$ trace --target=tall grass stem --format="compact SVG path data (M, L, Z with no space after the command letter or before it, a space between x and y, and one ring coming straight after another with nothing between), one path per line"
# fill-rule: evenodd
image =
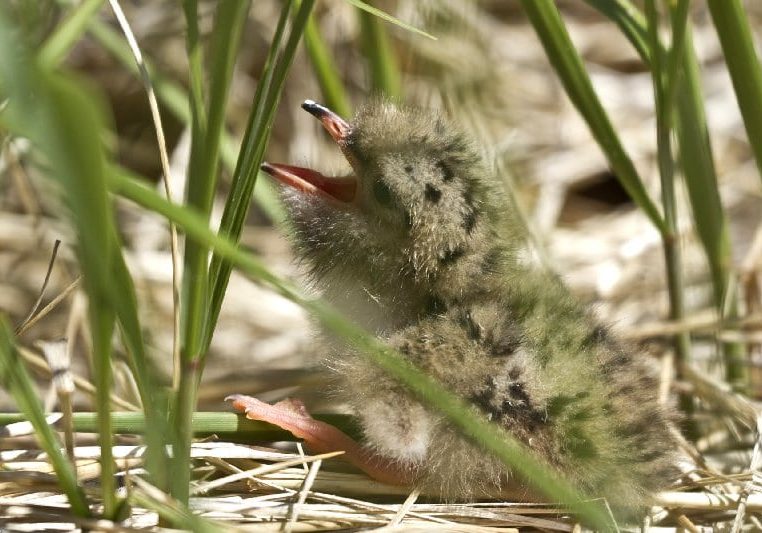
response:
M581 58L574 47L556 6L551 0L522 0L521 3L570 99L587 123L594 137L606 156L615 175L634 202L652 222L661 233L665 232L666 228L664 219L649 196L642 181L624 148L596 94Z

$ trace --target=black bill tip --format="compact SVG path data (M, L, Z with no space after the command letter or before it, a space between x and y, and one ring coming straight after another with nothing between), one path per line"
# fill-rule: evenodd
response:
M328 108L311 100L305 100L300 107L321 121L323 125L336 142L345 143L352 130L351 125L345 120Z
M322 118L333 113L328 109L328 108L312 100L306 100L301 104L302 109L303 109L317 118Z

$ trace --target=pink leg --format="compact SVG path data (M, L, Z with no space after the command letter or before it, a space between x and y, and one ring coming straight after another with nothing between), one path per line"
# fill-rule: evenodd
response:
M395 485L405 485L411 483L413 478L411 470L398 463L382 457L362 446L336 427L311 417L303 403L297 399L285 399L273 405L268 404L249 396L239 395L231 395L225 399L231 402L235 409L245 414L247 418L267 422L286 430L305 442L312 453L326 453L340 450L346 452L341 457L360 469L377 481Z

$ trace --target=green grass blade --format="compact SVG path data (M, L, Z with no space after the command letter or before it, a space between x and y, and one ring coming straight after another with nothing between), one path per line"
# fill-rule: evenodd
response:
M730 264L730 252L727 222L721 203L715 166L711 147L700 82L699 67L694 53L689 45L683 64L683 77L680 81L680 98L676 101L678 110L677 131L679 143L681 150L680 159L694 216L694 222L698 236L706 250L712 272L722 275L716 288L726 286L727 268Z
M187 172L186 203L199 211L204 216L208 218L213 190L209 191L208 175L204 175L207 138L207 118L204 106L203 73L203 55L199 38L197 0L183 0L183 6L186 23L186 46L189 64L190 90L189 104L191 119L191 147ZM207 277L208 252L196 242L186 242L183 263L183 274L181 294L181 357L184 369L196 368L187 363L200 358L201 334L205 312ZM173 489L171 495L186 503L187 499ZM183 475L172 475L172 480L181 485ZM172 424L182 434L182 422L177 420ZM176 460L182 460L182 454L175 454ZM181 376L185 373L181 369Z
M149 61L145 61L158 97L171 113L188 126L191 120L187 94L180 85L160 75ZM96 19L92 19L88 26L89 33L129 71L137 76L138 72L132 55L122 37L108 26ZM269 218L277 223L285 219L284 213L274 189L269 182L262 180L258 185L254 199ZM221 143L221 159L226 168L232 172L235 168L237 159L238 143L233 140L229 134L223 131Z
M667 101L676 104L676 118L675 125L681 157L680 162L692 208L694 224L707 256L711 274L716 307L722 311L729 308L726 318L732 321L738 314L737 294L726 294L729 284L729 270L731 263L730 241L727 232L727 218L721 205L708 128L706 122L698 63L694 52L688 22L689 0L681 0L676 4L670 5L672 19L674 47L669 54L667 70ZM616 22L636 49L646 64L651 64L650 44L643 41L643 35L648 35L644 15L626 0L585 0L591 5ZM731 343L723 346L726 369L726 378L737 386L745 382L744 358L746 353L741 344ZM679 87L681 98L676 98Z
M54 32L41 47L38 55L41 65L51 68L60 62L85 31L88 22L99 10L104 0L85 0L73 9L66 19L58 24Z
M674 162L671 145L671 122L672 110L666 98L665 82L666 78L664 60L665 53L659 43L658 30L658 18L654 0L645 0L650 47L654 52L651 56L651 66L657 125L657 156L662 192L662 202L664 210L664 221L667 229L665 241L671 243L677 239L677 217L674 184ZM682 294L682 286L669 284L669 280L675 281L673 277L679 276L681 271L678 252L677 243L673 244L675 255L667 254L668 283L670 286L670 293ZM672 316L673 320L682 318L682 304L679 304L679 316ZM677 309L673 304L672 315Z
M683 320L685 313L683 272L677 225L677 206L675 194L675 166L671 142L672 116L672 106L667 97L667 87L666 60L667 55L660 43L658 32L658 14L654 0L646 0L646 14L651 55L651 67L657 127L657 155L664 213L665 230L661 234L664 254L669 303L669 318L674 321ZM673 344L678 368L689 361L691 352L690 334L684 330L673 337ZM693 413L693 397L689 394L681 394L680 399L680 406L683 412L689 416Z
M755 49L749 22L746 16L742 2L738 0L708 0L707 3L718 35L744 123L748 139L762 178L762 70Z
M147 450L146 454L147 468L154 482L164 487L166 482L166 457L164 453L164 444L168 442L166 432L166 400L161 389L154 378L155 370L147 354L138 317L137 304L134 285L119 248L115 246L112 253L113 277L112 283L116 294L121 295L113 301L123 340L128 352L130 367L135 377L143 409L153 431L146 433ZM134 57L127 46L121 49L122 55L121 60L131 67L134 72L138 72ZM120 38L109 29L105 37L117 42ZM88 24L99 26L96 18L90 18ZM167 94L174 94L171 87L165 87Z
M615 22L625 36L633 46L638 54L645 63L650 63L650 46L648 40L648 34L644 15L628 0L585 0L589 5L597 10L614 22Z
M307 297L292 285L276 277L255 257L243 251L232 241L209 230L202 219L190 210L172 204L147 187L120 176L114 176L112 187L114 192L170 219L183 229L189 238L198 240L250 276L268 286L278 293L300 305L316 317L325 328L335 333L357 348L373 362L407 387L432 409L444 414L458 430L498 458L552 500L568 504L592 525L607 531L611 526L606 514L598 503L582 499L579 493L557 472L553 472L510 435L487 421L475 416L471 408L401 356L384 345L376 338L350 322L334 309L320 300Z
M57 181L71 214L78 237L77 251L84 281L83 285L88 296L98 392L96 406L102 415L100 436L104 450L102 457L104 504L107 513L116 512L118 506L114 494L113 462L109 459L111 433L109 416L111 368L110 356L114 317L118 316L131 358L147 417L160 428L165 426L150 391L154 389L138 322L134 290L121 253L115 228L111 203L106 190L106 161L101 139L102 126L99 115L93 103L99 100L72 81L37 67L37 62L20 48L10 32L0 32L0 39L7 39L0 53L0 70L4 86L10 96L8 110L2 117L11 131L28 137L47 158L51 177ZM160 438L149 437L149 466L161 465L162 443Z
M98 306L91 293L88 308L89 312L93 354L93 379L96 391L96 404L98 408L98 420L97 443L101 449L100 466L101 464L100 485L103 501L103 515L109 518L115 518L119 503L116 497L116 472L113 454L113 429L111 425L110 406L110 394L113 387L113 371L111 363L112 353L112 340L115 322L115 313L111 306L104 305Z
M624 188L636 204L662 233L666 230L664 219L649 196L631 160L625 151L610 121L597 96L582 61L575 48L561 19L559 12L551 0L522 0L522 5L543 45L552 64L565 88L567 94L587 123L593 135L605 154L614 173Z
M267 143L285 79L314 4L314 0L302 0L293 19L290 32L281 55L276 61L275 56L286 21L290 15L291 3L287 2L283 8L266 66L254 99L254 104L234 175L232 187L224 210L219 232L237 242L240 238L251 197ZM232 267L229 262L215 253L212 258L209 275L211 290L209 313L203 346L208 347L212 337L229 279Z
M438 40L434 36L409 24L405 23L383 11L370 5L367 3L360 0L344 0L348 3L367 13L398 26L404 29L431 39L434 40Z
M267 111L265 104L279 60L279 54L287 23L294 8L294 0L286 0L282 8L270 46L268 53L252 104L246 131L243 138L233 174L232 181L232 188L221 223L221 229L227 228L231 221L226 219L226 215L232 216L239 215L240 205L228 210L231 199L240 200L244 192L249 192L246 186L251 185L253 190L253 183L249 183L251 175L259 170L253 166L253 155L260 144L256 140L257 131Z
M186 242L183 261L183 273L181 293L181 350L180 388L173 414L172 427L177 431L174 456L171 495L186 504L189 475L182 466L187 464L185 450L190 444L185 425L185 413L193 410L195 403L195 388L197 367L194 362L201 357L201 334L206 311L208 252L196 242ZM191 147L187 172L186 203L196 209L205 217L209 216L214 190L209 181L211 172L206 174L207 118L204 101L203 51L199 36L197 0L182 0L186 24L186 44L189 66ZM194 376L188 377L186 372L193 372Z
M52 428L47 423L41 402L37 396L33 383L16 350L11 330L4 318L0 315L0 381L5 389L11 394L16 404L23 414L23 419L31 422L41 446L47 454L56 474L57 481L67 497L73 513L81 517L91 517L84 491L78 484L75 470L62 451L62 446Z
M166 459L163 452L166 437L161 430L166 428L164 413L166 402L153 378L152 367L146 352L138 317L134 286L130 275L119 250L115 248L113 257L114 273L113 282L116 292L123 296L115 300L117 318L119 322L125 345L130 355L131 368L135 376L143 407L149 420L149 425L156 430L146 434L147 452L147 467L155 482L160 486L165 486L166 472ZM92 10L96 2L89 1L80 5L68 23L78 29L80 24L87 24L92 33L97 33L98 37L119 60L137 73L137 68L131 53L118 34L92 17ZM42 50L40 62L47 67L55 68L80 31L70 28L65 31L56 31ZM187 101L179 87L161 78L159 84L162 90L165 104L178 115L189 120ZM56 51L45 52L46 47Z
M294 5L292 0L288 0L282 8L253 101L246 130L237 156L232 177L231 189L228 195L220 224L220 234L232 235L236 241L240 235L248 208L248 201L252 195L260 171L254 164L261 164L261 155L257 163L256 151L265 132L261 124L265 111L264 105L273 78L286 25ZM231 268L214 252L210 263L209 274L209 284L211 288L210 303L203 346L209 347L227 287Z
M217 170L219 163L220 146L224 129L225 110L234 67L243 29L250 6L250 0L241 0L236 2L221 2L218 6L212 33L211 56L211 76L209 96L208 125L205 146L203 165L200 175L202 181L205 185L202 196L204 203L202 213L210 212L217 182Z
M167 400L165 392L155 378L158 374L147 353L139 320L137 303L133 281L122 256L119 250L114 250L113 286L121 297L115 300L115 310L123 341L129 355L130 367L135 377L144 413L152 430L145 434L147 469L153 482L161 487L166 487L168 477L165 445L169 440L167 421Z
M191 145L187 170L186 191L186 202L208 217L209 212L205 207L211 200L206 193L208 188L204 182L205 177L201 174L204 163L205 148L207 140L207 119L204 106L203 50L199 34L197 0L182 0L186 24L186 46L189 70L189 98ZM180 372L181 378L185 374L184 369L196 369L193 365L186 363L199 357L200 349L200 338L205 307L207 284L208 253L194 242L185 242L181 287L180 327L181 335L180 357L182 361ZM170 481L178 484L170 493L182 502L187 502L187 497L182 496L185 475L178 471L179 475L171 475ZM194 391L184 390L177 396L180 404L187 402L195 405L195 400L187 396ZM171 426L178 430L178 435L183 434L181 421L174 420ZM184 462L184 453L175 453L174 461ZM174 442L175 446L182 447L183 437L178 437L179 441ZM176 470L183 471L182 465L176 466ZM176 408L175 412L185 410Z
M704 106L698 62L694 53L690 28L686 33L686 44L681 63L682 78L677 80L680 85L680 97L677 101L678 117L676 128L680 151L680 161L691 206L695 228L707 256L713 286L715 306L722 317L725 308L729 309L727 319L734 320L738 315L738 300L735 291L728 293L732 257L728 223L721 201ZM746 356L744 346L739 343L723 344L726 382L741 390L746 384Z
M253 197L258 206L267 217L278 227L283 226L286 219L286 214L282 204L277 190L277 186L270 181L266 174L259 172L256 181L256 188L253 192ZM221 147L221 159L226 168L232 172L236 167L238 155L238 147L229 136L223 136Z
M201 437L215 436L221 440L233 440L247 443L269 441L287 441L295 439L291 433L265 422L252 420L231 411L222 412L193 412L192 425L194 435ZM116 434L144 434L151 426L145 422L145 417L141 412L112 412L112 426ZM361 431L355 420L350 415L334 414L312 414L314 418L335 426L357 440L361 437ZM74 412L72 418L74 431L81 433L97 433L97 417L95 412ZM0 426L28 420L27 414L23 413L0 413Z
M669 113L669 123L672 127L672 120L676 91L679 84L679 77L684 56L684 52L687 40L688 23L690 0L678 0L677 4L672 7L671 11L672 41L672 45L667 55L667 62L664 68L665 106Z
M208 110L196 109L198 95L191 91L192 136L188 183L187 203L208 220L216 188L220 148L227 98L237 51L249 6L248 1L218 3L212 35L212 64ZM181 319L182 329L181 365L178 392L173 411L172 426L175 430L173 463L171 481L171 494L180 502L187 503L190 478L189 453L192 436L191 417L196 405L196 394L202 371L205 352L203 338L207 316L208 250L195 241L186 241L185 248ZM196 33L195 2L187 2L188 46L190 52L200 48ZM192 80L202 74L192 70Z
M186 45L189 67L190 105L191 113L194 117L193 126L199 128L202 139L206 124L206 117L204 113L204 91L203 68L204 62L202 45L200 41L198 22L198 11L197 0L182 0L186 23Z
M92 95L87 96L74 82L38 69L36 59L19 46L21 42L3 18L0 22L0 76L9 100L8 108L3 118L11 131L29 138L48 159L52 176L59 182L77 231L79 263L83 273L83 285L88 296L90 324L94 354L94 376L97 390L96 403L100 421L99 443L104 449L101 458L101 482L105 515L111 517L117 509L113 461L111 455L110 401L109 396L111 381L111 335L114 325L114 300L117 296L111 283L112 252L116 246L116 234L105 184L105 160L99 135L101 128L99 118L92 105Z
M212 65L209 106L208 113L201 111L194 112L191 106L195 134L199 137L193 144L189 172L187 202L205 216L210 214L217 182L217 173L227 98L238 46L249 5L248 1L235 2L223 2L218 5L212 37ZM202 356L200 338L205 311L208 252L192 243L186 243L184 287L185 321L185 330L196 329L196 340L191 342L186 333L186 344L185 357L192 359ZM196 124L203 116L208 117L208 124ZM191 102L196 99L192 95Z
M400 71L395 53L383 24L379 18L367 11L359 10L358 14L360 22L360 37L362 50L369 68L370 76L370 85L373 91L398 101L402 95Z
M346 117L352 116L352 107L340 75L329 50L318 29L315 17L312 13L306 24L304 35L304 43L318 82L325 105L340 115Z

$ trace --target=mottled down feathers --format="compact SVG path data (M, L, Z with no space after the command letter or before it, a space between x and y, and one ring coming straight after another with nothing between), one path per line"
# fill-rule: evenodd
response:
M474 413L499 424L590 495L606 496L615 507L632 510L645 503L674 478L675 447L668 437L669 412L657 402L657 381L639 353L617 341L555 277L522 264L517 257L525 241L500 188L500 183L466 137L438 114L375 101L358 112L342 148L358 181L357 197L352 204L337 205L318 196L287 189L284 195L293 222L295 247L314 280L328 298L474 407ZM366 444L412 470L420 488L447 499L472 498L494 494L507 487L524 487L502 465L460 437L438 415L423 408L402 387L348 349L337 346L327 364L336 372L340 397L350 403L363 426Z

